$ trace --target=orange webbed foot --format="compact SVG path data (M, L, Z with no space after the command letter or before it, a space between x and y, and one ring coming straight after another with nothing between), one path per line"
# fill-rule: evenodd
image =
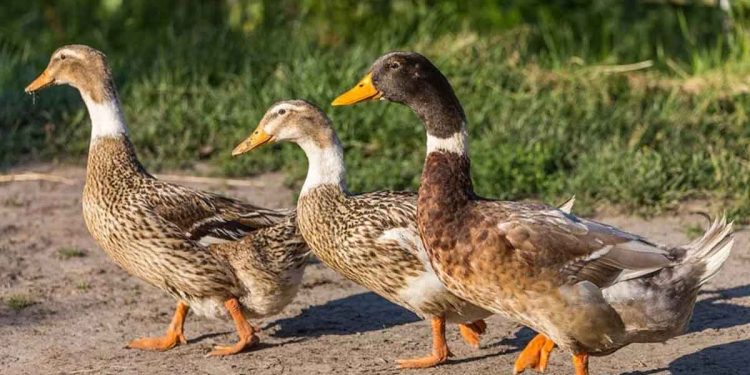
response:
M232 345L223 345L215 346L213 351L212 351L205 356L223 356L236 354L241 352L246 349L251 347L259 342L259 338L255 334L255 328L249 324L242 312L239 302L236 298L231 298L225 302L225 306L229 312L234 321L239 338L238 342Z
M486 323L482 320L478 320L471 323L459 325L460 332L465 342L469 345L474 348L479 348L480 344L480 337L486 330Z
M432 367L445 362L452 354L448 348L445 338L445 320L441 317L433 317L432 320L433 350L431 355L425 357L412 359L400 360L397 361L399 368L405 369L406 368L425 368Z
M556 345L545 334L537 334L527 345L517 359L514 365L514 374L519 374L523 372L527 369L531 368L539 372L544 372L547 367L550 354Z
M187 343L187 340L183 334L169 334L162 337L149 337L132 340L127 346L127 348L132 349L164 351L171 349L178 345Z
M134 349L146 350L165 351L173 348L178 345L188 343L183 333L184 319L189 309L188 305L180 301L177 305L175 314L165 336L159 337L152 337L137 339L130 342L127 346L127 348Z
M252 335L247 338L242 338L236 343L232 345L220 345L214 346L214 350L213 350L205 356L224 356L236 354L241 352L248 348L252 347L260 341L257 335Z
M410 369L429 368L438 365L447 361L448 355L447 350L443 352L438 352L434 351L431 355L425 357L419 358L401 360L397 360L399 368L406 369Z

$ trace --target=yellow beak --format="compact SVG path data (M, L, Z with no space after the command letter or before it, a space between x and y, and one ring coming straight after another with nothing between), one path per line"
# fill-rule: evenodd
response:
M350 105L366 101L378 99L382 97L382 93L375 88L372 82L372 73L370 72L353 88L337 97L331 104L334 106Z
M259 127L246 139L236 146L232 152L232 156L236 156L253 150L265 144L273 141L273 137L264 131Z
M54 77L51 76L46 69L40 74L40 75L25 88L25 93L31 93L39 90L51 85L55 83Z

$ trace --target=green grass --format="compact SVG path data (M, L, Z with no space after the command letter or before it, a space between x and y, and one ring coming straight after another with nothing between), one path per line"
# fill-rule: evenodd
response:
M701 237L705 231L705 230L702 225L701 225L697 223L692 223L694 224L689 224L685 226L684 231L687 237L691 240Z
M9 197L4 200L2 204L4 207L15 208L23 207L27 205L28 203L16 197Z
M82 249L75 247L63 247L57 250L58 259L59 258L63 260L67 260L73 258L80 258L86 256L86 252Z
M293 182L303 180L306 167L303 152L291 145L278 145L234 160L229 151L252 130L263 113L275 100L305 97L321 106L331 117L345 146L350 186L355 191L416 188L424 155L424 133L415 115L397 104L373 103L334 109L327 103L358 80L373 60L388 50L407 49L423 52L450 78L469 118L475 186L482 195L510 199L535 198L557 203L576 193L581 210L600 204L616 204L645 213L668 209L687 199L703 199L741 219L750 213L750 131L747 88L750 69L750 4L734 2L732 27L724 28L724 14L715 8L618 1L485 1L472 2L385 0L367 2L280 1L168 2L88 0L73 7L68 2L12 1L0 6L0 60L0 166L11 166L29 160L84 161L89 131L88 118L73 88L50 88L34 100L22 94L22 88L42 70L52 50L70 41L94 45L107 53L118 83L134 143L143 162L151 169L188 168L198 161L207 162L223 175L246 176L270 170L284 170ZM610 73L603 66L633 63L650 59L652 67L634 72Z
M20 311L36 303L30 296L23 294L15 294L9 296L5 298L5 302L8 308L14 311Z
M87 281L80 281L76 284L76 288L80 291L84 292L89 290L91 288L91 284Z

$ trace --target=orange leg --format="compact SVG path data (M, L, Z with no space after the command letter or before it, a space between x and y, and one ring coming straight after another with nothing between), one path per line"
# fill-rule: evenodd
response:
M543 334L537 334L527 345L517 359L514 365L514 374L519 374L523 372L527 369L532 368L540 372L544 372L547 367L550 354L555 347L555 343Z
M426 357L413 359L399 360L398 363L400 368L426 368L435 366L446 361L450 354L445 338L445 319L442 317L433 317L431 321L433 341L432 355Z
M573 355L573 362L575 370L575 375L589 375L588 366L588 362L589 355L586 353L578 353Z
M460 332L465 342L469 345L475 348L479 348L480 344L480 340L479 336L483 334L486 330L486 323L482 320L478 320L468 324L460 324L459 326Z
M548 338L541 350L540 361L538 365L534 369L540 372L545 372L548 365L549 357L551 353L554 349L556 345L553 341Z
M188 343L183 333L184 321L189 309L189 306L180 300L177 305L176 310L171 323L167 331L165 336L161 337L144 338L133 340L126 347L134 349L165 351L171 349L177 345Z
M239 302L236 298L232 298L223 303L229 312L234 321L237 332L240 338L236 344L224 346L217 346L206 356L222 356L236 354L250 347L259 342L259 338L255 334L255 329L248 322L242 312Z

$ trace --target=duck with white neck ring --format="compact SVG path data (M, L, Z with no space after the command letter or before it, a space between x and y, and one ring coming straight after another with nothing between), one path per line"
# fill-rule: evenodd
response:
M85 224L97 243L118 265L129 273L163 290L178 300L176 312L165 336L132 340L128 348L164 351L187 342L183 332L184 319L190 309L201 315L212 317L221 315L225 309L234 321L240 340L233 345L218 346L208 354L218 356L235 354L257 343L256 329L248 323L247 317L258 318L277 313L293 299L300 285L309 251L297 229L295 210L269 210L218 195L193 190L157 180L147 173L138 160L130 140L117 94L104 54L92 48L81 45L68 45L55 51L43 73L25 89L28 94L49 86L67 84L78 89L88 109L92 124L92 129L85 185L82 200Z
M254 132L233 150L233 156L248 152L265 144L285 141L295 143L303 149L308 158L308 172L297 205L299 229L311 249L322 262L345 277L424 318L430 319L432 324L433 348L431 355L423 358L399 360L401 368L422 368L434 366L446 361L450 353L445 340L445 321L460 324L460 331L466 342L475 347L479 346L479 335L486 329L482 319L491 314L451 294L438 280L427 259L416 227L416 194L408 192L391 192L385 191L353 195L347 190L345 181L346 175L342 148L329 119L319 108L303 100L290 100L274 104L263 117Z
M370 100L379 99L405 104L421 119L427 134L427 152L419 191L417 219L420 235L436 273L449 290L468 301L540 331L516 360L514 374L529 368L544 371L551 351L556 344L572 353L576 375L588 374L588 357L609 354L631 343L644 342L662 342L684 332L690 319L699 289L717 273L730 254L733 245L732 226L725 218L714 221L702 238L681 247L661 246L635 235L540 204L496 201L479 197L474 191L470 171L466 115L447 78L425 57L415 52L392 52L377 59L363 79L354 87L334 100L332 105L348 105Z

